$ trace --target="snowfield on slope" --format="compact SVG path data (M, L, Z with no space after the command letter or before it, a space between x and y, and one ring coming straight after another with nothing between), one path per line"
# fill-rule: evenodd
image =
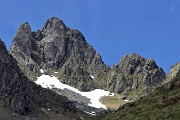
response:
M82 92L75 88L65 84L61 83L55 76L51 76L43 74L39 77L38 77L37 81L34 82L39 85L40 85L44 88L50 88L48 89L54 88L63 89L61 90L65 89L65 88L73 91L80 94L81 95L86 97L89 98L91 103L89 104L88 105L95 108L102 108L107 109L105 105L104 105L100 102L99 101L100 98L104 96L114 96L114 93L109 93L111 92L100 89L96 89L92 91L86 92ZM43 73L43 70L40 71Z

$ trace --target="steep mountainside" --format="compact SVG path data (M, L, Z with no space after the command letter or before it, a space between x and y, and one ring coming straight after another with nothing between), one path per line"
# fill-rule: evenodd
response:
M139 100L133 103L130 103L126 104L118 109L116 112L108 114L104 116L100 116L93 119L104 120L179 120L180 116L180 65L178 68L177 66L179 63L172 67L170 74L168 75L173 76L172 78L167 80L169 81L163 85L162 86L157 88L154 93L147 97L142 98Z
M17 64L16 60L10 55L9 54L6 48L4 43L0 40L0 66L1 64L0 71L0 119L11 119L16 120L35 119L33 120L39 119L37 120L43 119L41 120L48 119L63 119L61 120L68 119L77 119L81 118L77 115L80 115L78 111L75 107L72 102L71 102L65 97L58 95L54 92L50 90L44 89L41 87L37 85L32 81L28 80L25 76L21 71Z
M129 95L134 97L132 98L134 98L150 94L154 88L163 82L163 80L165 80L166 75L162 68L159 68L156 64L154 60L150 59L146 59L134 53L130 55L126 55L121 59L119 64L113 67L107 78L108 78L107 83L107 89L110 91L112 91L123 94L124 95Z
M44 119L74 119L87 120L91 118L78 110L78 108L87 113L95 115L103 114L106 112L110 112L114 109L120 108L117 111L106 116L99 116L91 119L96 120L103 119L107 120L116 119L130 119L134 118L141 119L146 119L173 118L173 119L178 117L179 112L179 97L180 63L173 66L167 77L163 69L156 65L155 61L151 59L146 59L134 53L130 55L125 55L120 61L118 65L115 65L111 68L104 64L101 57L91 45L87 43L84 37L80 31L71 29L64 24L63 21L55 17L52 17L47 21L42 29L32 32L30 26L27 22L20 26L13 40L9 53L6 49L5 45L0 39L0 119ZM107 91L101 90L109 94L99 99L99 96L96 101L101 102L106 105L104 108L108 107L111 109L105 110L101 108L96 110L97 106L89 106L92 96L91 92L82 92L80 91L89 91L97 88L109 90ZM162 114L156 115L157 111L163 109ZM44 87L44 88L34 83L38 83ZM108 91L115 93L110 95ZM85 97L86 93L91 97ZM66 85L70 85L66 89ZM43 89L45 88L51 89L52 90ZM170 116L163 116L167 114ZM73 100L73 102L68 100Z
M42 29L32 33L29 23L25 23L21 25L16 34L14 38L13 43L10 50L10 54L18 61L18 64L23 72L27 75L30 80L36 80L40 73L40 69L42 69L48 73L54 74L55 71L56 75L62 82L75 87L83 91L87 91L92 89L102 87L95 83L99 82L98 81L110 68L104 64L101 57L95 50L92 46L87 43L84 37L81 32L77 30L73 30L67 27L63 22L63 21L55 17L53 17L47 21Z

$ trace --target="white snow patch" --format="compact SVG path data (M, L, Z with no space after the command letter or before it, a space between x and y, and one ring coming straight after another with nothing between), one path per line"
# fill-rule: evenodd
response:
M92 75L89 76L93 79L96 78Z
M39 72L44 73L44 70L42 69L39 70L41 71Z
M84 111L86 113L91 115L96 116L96 115L94 111L90 112Z
M90 102L92 103L88 104L88 105L92 107L98 108L102 108L106 109L106 106L99 102L99 99L104 96L112 96L115 94L113 93L109 93L111 92L100 89L96 89L92 91L86 92L82 92L75 88L65 84L61 83L56 77L42 74L39 78L38 76L37 82L36 80L35 83L40 85L44 88L51 88L49 89L54 88L65 89L65 88L73 91L82 95L83 96L84 96L90 99L91 100Z
M130 102L130 100L122 100L125 102Z

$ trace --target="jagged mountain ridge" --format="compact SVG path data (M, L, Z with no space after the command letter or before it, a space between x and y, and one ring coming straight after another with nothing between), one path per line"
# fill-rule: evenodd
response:
M30 79L35 80L40 74L40 68L44 69L49 72L59 71L59 73L57 76L62 82L68 84L77 88L83 91L87 91L92 89L97 88L97 83L96 85L95 80L101 77L110 69L102 60L101 56L97 53L93 47L87 43L84 37L80 31L76 30L69 29L63 22L63 21L55 17L53 17L47 21L42 29L35 32L31 32L30 24L26 23L21 25L16 34L14 38L13 43L10 49L10 52L17 61L21 69ZM92 80L91 76L94 76L96 79Z
M33 81L27 79L27 78L23 73L18 66L16 61L8 52L4 43L0 39L0 66L1 64L0 71L0 119L30 119L30 118L35 120L38 119L45 119L44 117L48 117L46 119L50 119L53 115L62 119L67 119L65 118L73 119L77 118L78 120L78 111L75 107L73 103L66 98L66 97L58 95L54 92L50 90L46 89L44 89L40 86L36 85ZM24 117L20 115L22 115L27 115Z
M32 80L36 80L40 74L40 69L44 69L47 74L53 74L62 82L77 88L83 91L88 91L97 88L101 88L116 92L122 91L132 88L132 83L127 85L127 81L130 80L136 81L136 85L133 87L137 87L138 83L137 82L137 77L133 77L138 75L142 77L144 71L147 78L143 79L149 82L145 82L150 84L150 81L160 84L165 78L165 74L163 70L159 68L154 61L144 62L146 60L138 55L132 56L131 60L125 64L119 65L115 67L121 66L118 68L111 68L104 64L101 57L90 44L87 43L84 37L80 31L71 29L64 24L63 21L55 17L51 17L53 18L48 19L43 28L33 33L29 24L25 23L21 25L16 34L14 38L13 43L10 50L10 54L18 61L18 64L27 77ZM134 60L139 63L144 63L136 68L136 64L130 64ZM143 91L147 85L142 85L146 83L141 83ZM152 68L151 73L148 73L148 68ZM152 79L148 79L152 76L150 74L155 75ZM143 82L142 78L140 78L139 83ZM136 61L137 56L142 59L137 59L140 61ZM141 69L140 73L137 73L138 69ZM151 85L155 87L156 83ZM147 70L143 68L147 66ZM127 68L131 68L131 70L127 70ZM126 79L122 79L125 75ZM118 69L122 66L121 70ZM151 91L151 86L150 87L149 91ZM122 90L122 84L124 88ZM53 73L56 71L56 74ZM127 77L132 77L128 78Z
M101 88L120 94L130 97L135 100L145 95L149 95L153 90L165 80L165 74L162 68L157 66L154 60L146 59L134 53L128 56L127 55L122 58L118 65L114 66L111 68L104 64L100 56L91 45L88 44L80 31L71 29L64 24L63 21L55 17L48 20L47 21L42 29L34 32L32 32L30 26L27 22L20 26L14 38L13 43L10 50L10 54L17 60L18 65L24 74L30 79L34 81L37 77L41 75L40 69L43 69L45 74L54 75L61 81L66 84L70 85L79 89L83 91L88 91L97 88ZM25 95L31 88L27 87L27 92L24 87L22 91L25 90ZM33 82L28 82L26 85L34 84ZM27 80L27 78L23 75L23 79ZM57 100L53 96L52 101ZM21 95L21 91L17 91L17 92ZM39 101L43 103L43 100L36 100ZM54 105L55 109L57 107L55 103ZM17 71L20 71L18 67ZM43 88L39 88L40 91ZM20 81L22 80L18 78ZM28 96L31 98L32 96Z

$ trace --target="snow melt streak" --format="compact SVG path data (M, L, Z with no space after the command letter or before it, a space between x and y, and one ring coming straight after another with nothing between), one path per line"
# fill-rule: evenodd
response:
M106 109L106 106L99 102L99 99L104 96L109 96L110 94L110 92L108 91L103 90L99 89L96 89L92 91L88 92L82 92L77 89L65 84L61 83L56 77L42 74L39 78L38 76L37 82L36 80L35 83L40 85L44 88L50 88L50 89L54 87L57 88L61 89L65 89L65 88L73 91L82 95L83 96L84 96L90 99L91 100L91 104L90 102L89 106L97 108L102 108ZM112 93L111 96L113 95Z

